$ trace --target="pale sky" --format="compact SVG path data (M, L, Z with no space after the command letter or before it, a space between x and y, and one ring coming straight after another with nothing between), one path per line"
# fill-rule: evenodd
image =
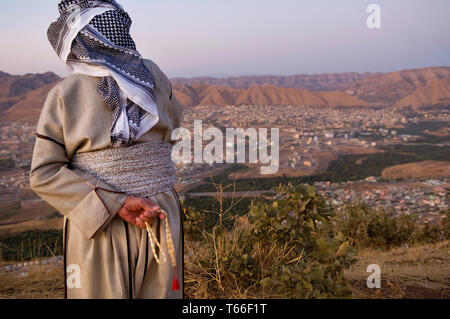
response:
M356 72L387 72L403 69L437 66L450 66L450 1L446 0L217 0L119 0L133 19L132 34L142 55L158 63L169 77L262 75L260 74L288 75L305 73ZM57 0L0 0L0 33L2 40L0 55L0 70L14 74L33 73L51 71L66 76L65 67L52 50L47 40L46 33L49 24L57 19ZM379 4L381 8L381 29L370 29L366 27L367 7L371 3Z

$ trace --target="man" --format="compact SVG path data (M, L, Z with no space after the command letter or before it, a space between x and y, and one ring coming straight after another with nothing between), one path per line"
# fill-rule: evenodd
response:
M51 44L60 58L65 62L72 75L61 82L49 93L39 121L30 177L31 186L35 192L64 215L65 267L71 271L66 288L67 298L183 298L182 289L177 282L182 276L182 266L183 254L182 221L178 196L174 190L175 172L171 157L172 131L180 126L182 107L172 93L170 82L154 62L142 59L130 34L131 18L116 1L63 0L59 5L60 18L49 27L48 36ZM146 229L146 223L162 245L152 250L152 241ZM175 266L157 257L168 254L173 246Z

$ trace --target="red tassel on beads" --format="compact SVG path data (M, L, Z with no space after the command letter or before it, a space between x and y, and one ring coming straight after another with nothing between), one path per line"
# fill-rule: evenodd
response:
M178 280L178 276L176 275L175 274L172 285L172 290L175 291L179 291L180 289L180 285Z
M173 275L172 290L175 291L179 291L180 289L180 284L178 278L178 269L177 267L173 267Z

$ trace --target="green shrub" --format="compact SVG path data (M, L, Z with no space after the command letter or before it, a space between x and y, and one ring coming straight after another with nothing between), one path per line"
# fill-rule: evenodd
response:
M397 216L392 212L372 209L365 204L359 203L345 205L336 215L333 219L332 235L337 236L339 233L356 246L358 249L365 248L388 249L405 245L425 244L436 243L442 240L450 239L449 215L448 211L444 213L441 221L434 225L421 222L417 215L403 215Z
M355 250L341 238L329 236L323 231L331 222L332 213L327 207L323 198L316 193L314 188L307 186L299 186L295 188L289 186L279 188L280 199L271 205L260 204L251 208L250 219L254 227L252 233L255 240L278 245L291 247L290 252L279 265L262 270L264 278L261 282L262 285L276 288L277 292L288 298L323 298L346 297L350 296L345 280L343 271L354 263Z
M193 297L223 297L220 292L229 291L227 298L242 297L243 291L248 298L250 290L256 291L255 296L262 297L295 298L339 298L352 296L344 279L343 271L354 263L355 250L341 238L334 238L324 231L331 222L332 214L326 206L323 198L316 194L313 188L305 186L294 187L290 186L278 189L278 200L270 204L261 202L251 206L250 213L242 217L234 217L234 229L230 230L218 223L210 232L205 230L198 221L200 216L198 212L190 209L186 211L186 221L185 226L187 238L196 241L187 242L187 255L190 260L186 270L188 286L188 296ZM198 291L205 291L203 295Z

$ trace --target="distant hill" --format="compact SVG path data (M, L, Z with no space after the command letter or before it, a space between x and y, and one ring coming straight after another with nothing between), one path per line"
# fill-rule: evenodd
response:
M403 98L397 102L394 106L396 108L402 108L421 109L428 108L431 106L450 106L450 79L436 79L431 81L426 85L418 88L411 94Z
M343 90L356 83L381 73L334 73L332 74L306 75L280 76L267 75L261 76L247 76L223 78L199 77L189 79L185 78L174 78L170 80L174 86L189 86L203 84L218 86L224 86L241 89L247 89L253 86L269 85L284 88L291 88L314 91L328 91Z
M55 74L50 72L42 74L29 74L21 76L12 75L0 71L0 121L37 121L40 111L47 95L50 90L60 78Z
M339 106L361 106L390 105L399 108L409 108L413 109L448 106L450 105L450 67L433 67L429 68L399 71L385 74L364 74L350 73L310 76L301 75L290 77L246 77L223 79L201 78L195 78L191 80L174 79L173 82L177 98L186 106L207 105L239 105L243 104L274 105L282 105ZM211 83L228 83L228 85L216 85ZM247 86L255 81L258 85ZM343 84L355 82L347 87ZM308 90L302 89L306 85ZM181 85L176 85L180 83L188 83ZM206 82L200 85L196 83ZM271 85L274 81L277 85Z
M7 108L0 112L1 119L0 120L2 122L12 122L16 121L29 122L36 122L39 118L42 108L48 93L55 84L55 83L45 85L40 88L29 92L17 97L6 99L3 100L6 101L6 105L13 101L16 102ZM1 111L2 100L0 100L0 109Z
M381 74L364 79L348 88L347 92L360 98L368 102L379 104L392 105L398 102L402 99L412 94L419 88L427 86L431 81L445 79L450 79L450 67L433 67L431 68L427 68L399 71L385 74ZM427 101L423 100L424 104L433 104L432 100Z
M433 67L420 69L399 71L385 74L357 73L348 73L313 75L236 77L223 79L207 78L180 79L172 79L174 93L183 105L187 107L194 107L200 105L295 105L319 107L324 106L332 107L341 106L360 106L367 107L379 105L389 105L399 109L407 108L413 110L429 108L450 107L450 67ZM41 109L49 90L61 79L53 73L33 74L18 76L0 72L0 122L11 121L37 121Z
M363 101L358 98L339 91L327 92L301 90L289 88L281 88L269 85L253 86L247 89L240 89L223 86L215 86L203 84L204 85L187 85L174 87L174 92L180 102L186 106L209 105L219 105L219 106L232 105L303 105L320 107L325 106L333 107L340 106L370 106L367 102Z
M40 88L46 85L54 83L60 79L56 74L49 72L42 74L29 74L21 76L13 75L7 74L9 73L0 72L0 99L16 97L22 95L26 93Z

